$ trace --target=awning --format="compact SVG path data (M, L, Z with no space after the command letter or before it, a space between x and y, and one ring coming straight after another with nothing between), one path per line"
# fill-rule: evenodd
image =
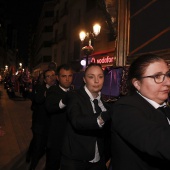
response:
M105 50L97 52L94 53L89 56L91 57L95 57L93 56L101 55L114 52L116 50L114 49L110 50Z

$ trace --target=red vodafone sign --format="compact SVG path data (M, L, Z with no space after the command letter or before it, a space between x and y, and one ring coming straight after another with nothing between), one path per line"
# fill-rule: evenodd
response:
M112 64L114 62L114 58L115 57L111 56L107 55L109 56L94 57L91 58L91 62L101 64Z

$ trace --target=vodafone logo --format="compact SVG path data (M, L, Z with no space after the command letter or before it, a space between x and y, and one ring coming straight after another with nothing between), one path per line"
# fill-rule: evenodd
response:
M114 59L114 57L107 56L105 57L99 58L97 59L93 57L92 56L91 62L101 64L113 63Z

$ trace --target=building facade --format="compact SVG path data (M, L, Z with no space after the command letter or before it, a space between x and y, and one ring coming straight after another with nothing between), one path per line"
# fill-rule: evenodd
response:
M101 64L113 66L116 62L115 55L115 46L116 38L115 34L116 28L116 20L117 14L115 9L116 1L108 1L107 5L104 1L92 0L56 0L50 2L44 3L44 9L46 9L45 6L49 3L53 4L50 9L53 10L54 16L51 18L47 18L47 20L43 22L41 16L39 23L34 39L34 50L37 51L33 57L35 60L35 66L32 72L39 72L46 68L41 65L47 65L51 61L55 62L57 66L64 63L68 63L72 64L76 71L81 70L82 68L80 61L86 57L82 50L86 42L82 43L79 38L79 34L81 30L85 30L87 32L92 33L92 28L95 23L99 23L101 25L101 29L100 34L96 37L92 37L92 45L94 49L93 53L89 57L89 62L94 61L95 57L97 62L98 60ZM42 57L46 53L44 48L40 50L41 41L39 41L42 34L42 23L48 23L49 21L52 26L53 30L48 37L44 36L44 40L51 40L51 47L49 48L51 51L51 60L47 61L43 60ZM114 17L106 10L113 11Z
M32 49L31 56L31 65L32 71L34 75L39 75L43 70L47 69L48 65L48 63L50 63L52 59L52 48L53 30L54 11L54 7L56 3L55 0L50 0L52 1L45 1L41 11L41 14L39 18L36 30L32 37L32 42L31 51Z
M167 19L170 15L169 12L170 8L169 1L163 1L159 0L151 2L147 0L140 2L133 0L60 0L53 0L50 8L54 15L52 18L48 18L44 23L48 23L49 21L52 27L52 31L48 37L44 36L44 40L49 41L51 40L51 45L49 49L51 50L51 58L47 57L49 61L41 58L46 55L46 50L42 50L38 47L35 49L40 52L35 56L37 63L36 68L40 70L44 69L38 65L41 59L43 65L43 64L47 65L51 61L55 62L57 66L64 63L72 63L76 70L82 70L80 63L81 60L87 58L87 54L81 49L87 45L87 41L80 42L79 35L80 31L83 30L91 34L93 32L92 28L95 23L99 23L101 26L100 34L96 37L91 37L91 44L93 48L92 53L88 54L88 62L96 62L101 63L103 67L107 67L111 66L116 67L121 67L129 65L133 60L136 57L141 54L150 52L159 54L169 62L170 60L168 56L170 52L168 45L170 33L170 28ZM39 25L37 33L41 33L42 25ZM164 10L160 10L159 6L162 6ZM161 21L157 20L161 15ZM44 4L44 10L46 4L51 3L49 2ZM158 45L160 41L162 45ZM155 10L157 14L155 16Z

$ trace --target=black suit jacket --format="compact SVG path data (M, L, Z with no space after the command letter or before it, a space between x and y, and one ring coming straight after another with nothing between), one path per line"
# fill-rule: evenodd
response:
M49 88L46 99L45 106L47 110L48 114L50 117L50 122L48 136L48 140L47 144L49 148L53 148L61 150L61 146L63 142L63 138L65 129L66 127L66 108L60 109L59 104L60 100L66 95L66 92L61 89L58 85L54 85Z
M47 135L49 123L49 117L46 110L45 105L46 96L44 95L47 91L46 84L44 83L40 85L37 85L34 92L33 91L32 100L32 105L31 107L33 111L32 120L32 130L35 134L36 133L44 135Z
M63 154L71 159L80 160L90 161L90 160L94 159L95 153L95 149L96 141L97 139L99 152L101 157L104 153L104 132L105 128L100 128L98 124L97 123L97 118L98 114L94 114L93 110L89 97L83 88L80 89L69 94L69 103L67 107L67 110L68 122L65 136L64 141L62 152ZM105 103L105 106L108 110L108 107Z
M154 107L138 94L137 93L131 96L123 97L116 102L113 107L112 122L112 168L115 170L123 170L127 169L134 170L162 170L169 169L170 157L170 126L168 123L167 119L162 112L158 111Z

